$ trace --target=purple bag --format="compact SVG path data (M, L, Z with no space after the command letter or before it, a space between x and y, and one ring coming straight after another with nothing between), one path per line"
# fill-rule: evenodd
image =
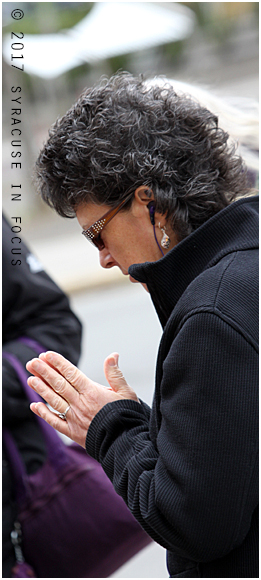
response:
M13 577L68 578L104 578L109 576L140 550L152 541L136 521L120 496L117 495L111 483L99 463L89 456L83 448L76 444L66 445L53 428L37 416L47 446L48 460L35 474L27 475L23 462L12 436L8 431L4 431L4 442L8 456L15 484L18 519L17 525L21 527L22 538L21 545L23 556L13 572ZM14 367L30 402L43 401L27 384L27 373L17 358L8 353L2 354ZM24 559L29 565L27 571Z

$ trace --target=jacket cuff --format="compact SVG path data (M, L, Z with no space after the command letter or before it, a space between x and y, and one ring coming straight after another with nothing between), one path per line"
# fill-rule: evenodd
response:
M109 434L111 442L121 435L123 431L133 428L135 424L146 421L148 421L148 412L149 408L147 404L142 402L140 403L130 399L121 399L116 401L108 403L102 407L93 419L89 427L86 437L86 450L88 454L101 463L102 459L100 455L100 448L104 438Z

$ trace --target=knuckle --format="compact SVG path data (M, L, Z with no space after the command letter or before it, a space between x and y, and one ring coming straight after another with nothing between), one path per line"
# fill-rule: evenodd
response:
M51 406L54 410L58 410L59 405L60 401L55 397L53 397L50 404Z
M68 370L66 374L66 377L69 382L72 382L76 380L78 375L78 371L76 367L73 367Z
M115 370L112 376L114 377L112 378L119 380L123 380L125 381L123 374L119 369L115 369Z
M58 392L62 392L64 389L66 384L64 379L62 378L56 378L54 382L54 390Z
M59 419L55 417L53 420L53 424L51 425L55 428L53 429L59 430Z
M46 366L41 364L40 369L39 375L44 379L46 379L48 375L48 369L45 367Z

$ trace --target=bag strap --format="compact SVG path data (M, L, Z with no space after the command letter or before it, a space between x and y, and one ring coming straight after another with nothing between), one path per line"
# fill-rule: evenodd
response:
M58 470L68 464L69 460L67 455L65 452L65 445L62 440L53 428L41 418L35 415L45 440L50 461L55 469ZM28 376L21 362L12 354L3 351L3 358L9 361L9 362L15 370L21 384L30 403L35 402L43 402L43 399L29 387L27 380Z

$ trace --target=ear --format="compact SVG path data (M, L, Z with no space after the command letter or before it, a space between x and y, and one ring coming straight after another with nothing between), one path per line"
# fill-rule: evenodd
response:
M140 203L144 205L149 203L150 201L154 200L154 198L153 191L147 186L144 185L140 186L135 190L135 199L136 199L138 203Z
M138 187L135 191L135 197L134 197L136 204L136 208L140 214L141 209L146 207L146 213L148 210L148 216L153 226L159 222L164 226L166 222L165 216L156 211L155 210L155 204L150 203L155 200L154 195L152 190L149 186L143 185ZM151 209L154 204L154 211Z

